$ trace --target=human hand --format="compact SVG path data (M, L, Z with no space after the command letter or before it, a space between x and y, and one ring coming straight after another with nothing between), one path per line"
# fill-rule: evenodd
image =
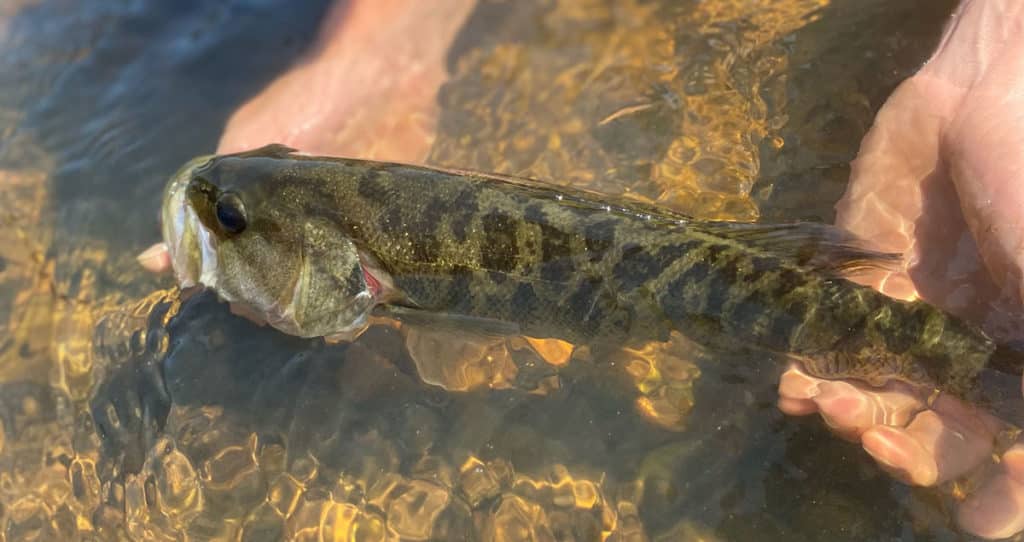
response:
M325 17L315 43L300 61L232 114L219 141L217 153L234 153L278 142L305 153L415 163L423 160L429 150L437 114L436 94L447 76L444 55L474 5L476 0L446 0L414 5L398 0L362 0L354 2L334 2ZM157 243L138 255L138 261L148 272L161 273L172 269L169 254L164 243ZM366 55L367 50L389 51L387 55Z
M920 296L982 324L1000 338L1024 337L1014 326L1019 311L1021 287L1019 188L1011 182L1024 165L1019 155L1024 99L1015 92L1024 77L1020 7L1007 0L975 0L963 5L934 59L892 95L862 146L847 194L839 206L839 224L877 243L883 249L907 253L911 264L901 273L868 277L872 285L895 297ZM338 3L326 20L320 39L307 58L232 115L217 151L230 152L281 141L306 152L416 162L428 149L435 116L433 97L443 78L443 52L473 2L449 0L447 16L421 17L403 3L383 2L368 11L369 2ZM818 381L793 369L782 378L780 408L793 415L819 412L843 437L859 441L885 467L910 484L932 485L964 475L988 461L1000 423L987 413L945 396L931 405L907 389L869 390L850 383ZM1024 450L1014 447L959 509L963 527L982 536L998 537L1024 529ZM169 268L166 251L157 246L139 259L152 270ZM384 40L399 53L377 60L361 53L376 41ZM392 29L385 37L377 33L380 28ZM422 43L438 48L421 52Z
M1024 188L1019 181L1024 169L1024 4L1007 0L967 0L959 7L930 62L895 91L878 114L853 165L848 191L837 206L837 223L886 251L901 252L908 258L905 269L874 273L861 280L894 297L909 299L919 297L983 326L997 341L1024 338L1021 301L1024 290ZM958 506L957 519L965 530L986 538L1003 538L1024 530L1024 444L1014 445L992 466L995 438L1005 425L981 409L943 395L930 405L920 391L897 385L875 390L855 383L815 379L793 366L781 378L779 408L791 415L820 414L835 433L861 444L886 470L907 483L931 487L973 473L980 484Z
M350 2L335 1L321 26L318 39L303 59L231 115L219 144L218 153L239 152L272 143L282 143L310 154L417 163L424 159L432 143L438 111L436 96L447 75L445 64L448 49L475 4L475 0L442 0L417 5L401 0L362 0ZM366 54L370 51L386 51L386 54Z

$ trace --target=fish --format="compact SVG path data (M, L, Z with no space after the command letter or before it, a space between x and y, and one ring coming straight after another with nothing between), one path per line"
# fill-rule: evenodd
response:
M924 302L893 299L849 279L857 271L898 262L900 256L873 251L853 235L830 225L811 222L772 224L700 220L656 205L522 178L460 170L301 154L280 144L238 153L202 156L189 161L167 182L161 211L162 233L180 287L210 287L224 300L242 305L285 334L353 341L376 315L421 323L444 322L482 333L511 333L609 348L669 339L673 330L700 344L771 352L799 361L808 373L825 379L852 378L877 386L896 380L964 395L988 364L1019 371L1019 362L992 363L999 347L977 327Z

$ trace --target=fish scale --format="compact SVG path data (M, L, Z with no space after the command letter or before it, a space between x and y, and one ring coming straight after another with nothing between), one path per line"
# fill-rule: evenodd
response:
M844 273L893 260L891 256L865 250L848 234L820 224L763 225L699 221L659 207L543 183L495 175L337 158L299 156L278 145L252 151L191 162L170 181L165 201L166 217L185 205L199 225L164 232L180 279L198 267L199 241L188 236L203 227L216 251L218 278L211 287L235 302L274 298L260 307L278 329L303 336L332 335L341 330L360 332L369 309L395 314L463 318L458 322L508 322L528 336L557 338L576 343L620 345L667 339L673 329L702 344L768 350L800 360L811 374L827 378L858 378L877 385L894 379L965 393L996 347L980 330L925 303L896 300L843 278ZM217 222L218 198L227 192L243 204L249 227L236 235ZM364 272L388 286L385 296L368 301Z

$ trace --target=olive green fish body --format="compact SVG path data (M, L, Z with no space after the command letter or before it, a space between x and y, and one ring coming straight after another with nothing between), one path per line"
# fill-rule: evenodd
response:
M365 313L375 304L402 306L426 312L516 323L523 334L585 343L665 340L673 329L699 342L746 346L789 354L801 360L811 373L826 377L858 377L877 384L892 378L964 390L995 346L976 329L924 303L897 301L840 277L843 272L881 256L864 250L832 228L812 224L768 226L697 221L660 208L520 179L356 160L297 156L278 146L241 154L221 156L179 172L179 185L202 186L186 198L208 232L207 260L216 255L218 263L203 283L226 292L225 298L247 301L260 296L257 308L275 307L278 327L297 334L328 335L365 326ZM246 219L244 232L230 233L218 221L241 209ZM198 249L185 247L174 259L176 268L195 268ZM164 231L169 245L181 245L188 235Z

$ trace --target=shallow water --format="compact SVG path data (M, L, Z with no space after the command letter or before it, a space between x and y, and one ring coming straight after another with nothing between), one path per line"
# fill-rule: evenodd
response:
M124 2L42 1L0 4L0 210L7 226L0 231L0 508L0 540L147 539L535 539L796 540L958 540L947 514L945 496L896 484L856 447L831 436L818 419L787 419L774 408L778 361L697 351L683 342L596 361L578 353L569 363L522 340L479 343L378 325L353 345L331 346L290 338L237 319L205 293L180 302L167 280L139 272L132 256L157 238L156 211L164 179L189 157L211 151L230 112L288 66L309 43L326 2ZM428 158L431 163L520 174L645 197L702 217L830 220L860 139L887 94L926 57L953 2L788 1L771 3L541 0L478 5L448 53L452 78L441 93L439 130Z

